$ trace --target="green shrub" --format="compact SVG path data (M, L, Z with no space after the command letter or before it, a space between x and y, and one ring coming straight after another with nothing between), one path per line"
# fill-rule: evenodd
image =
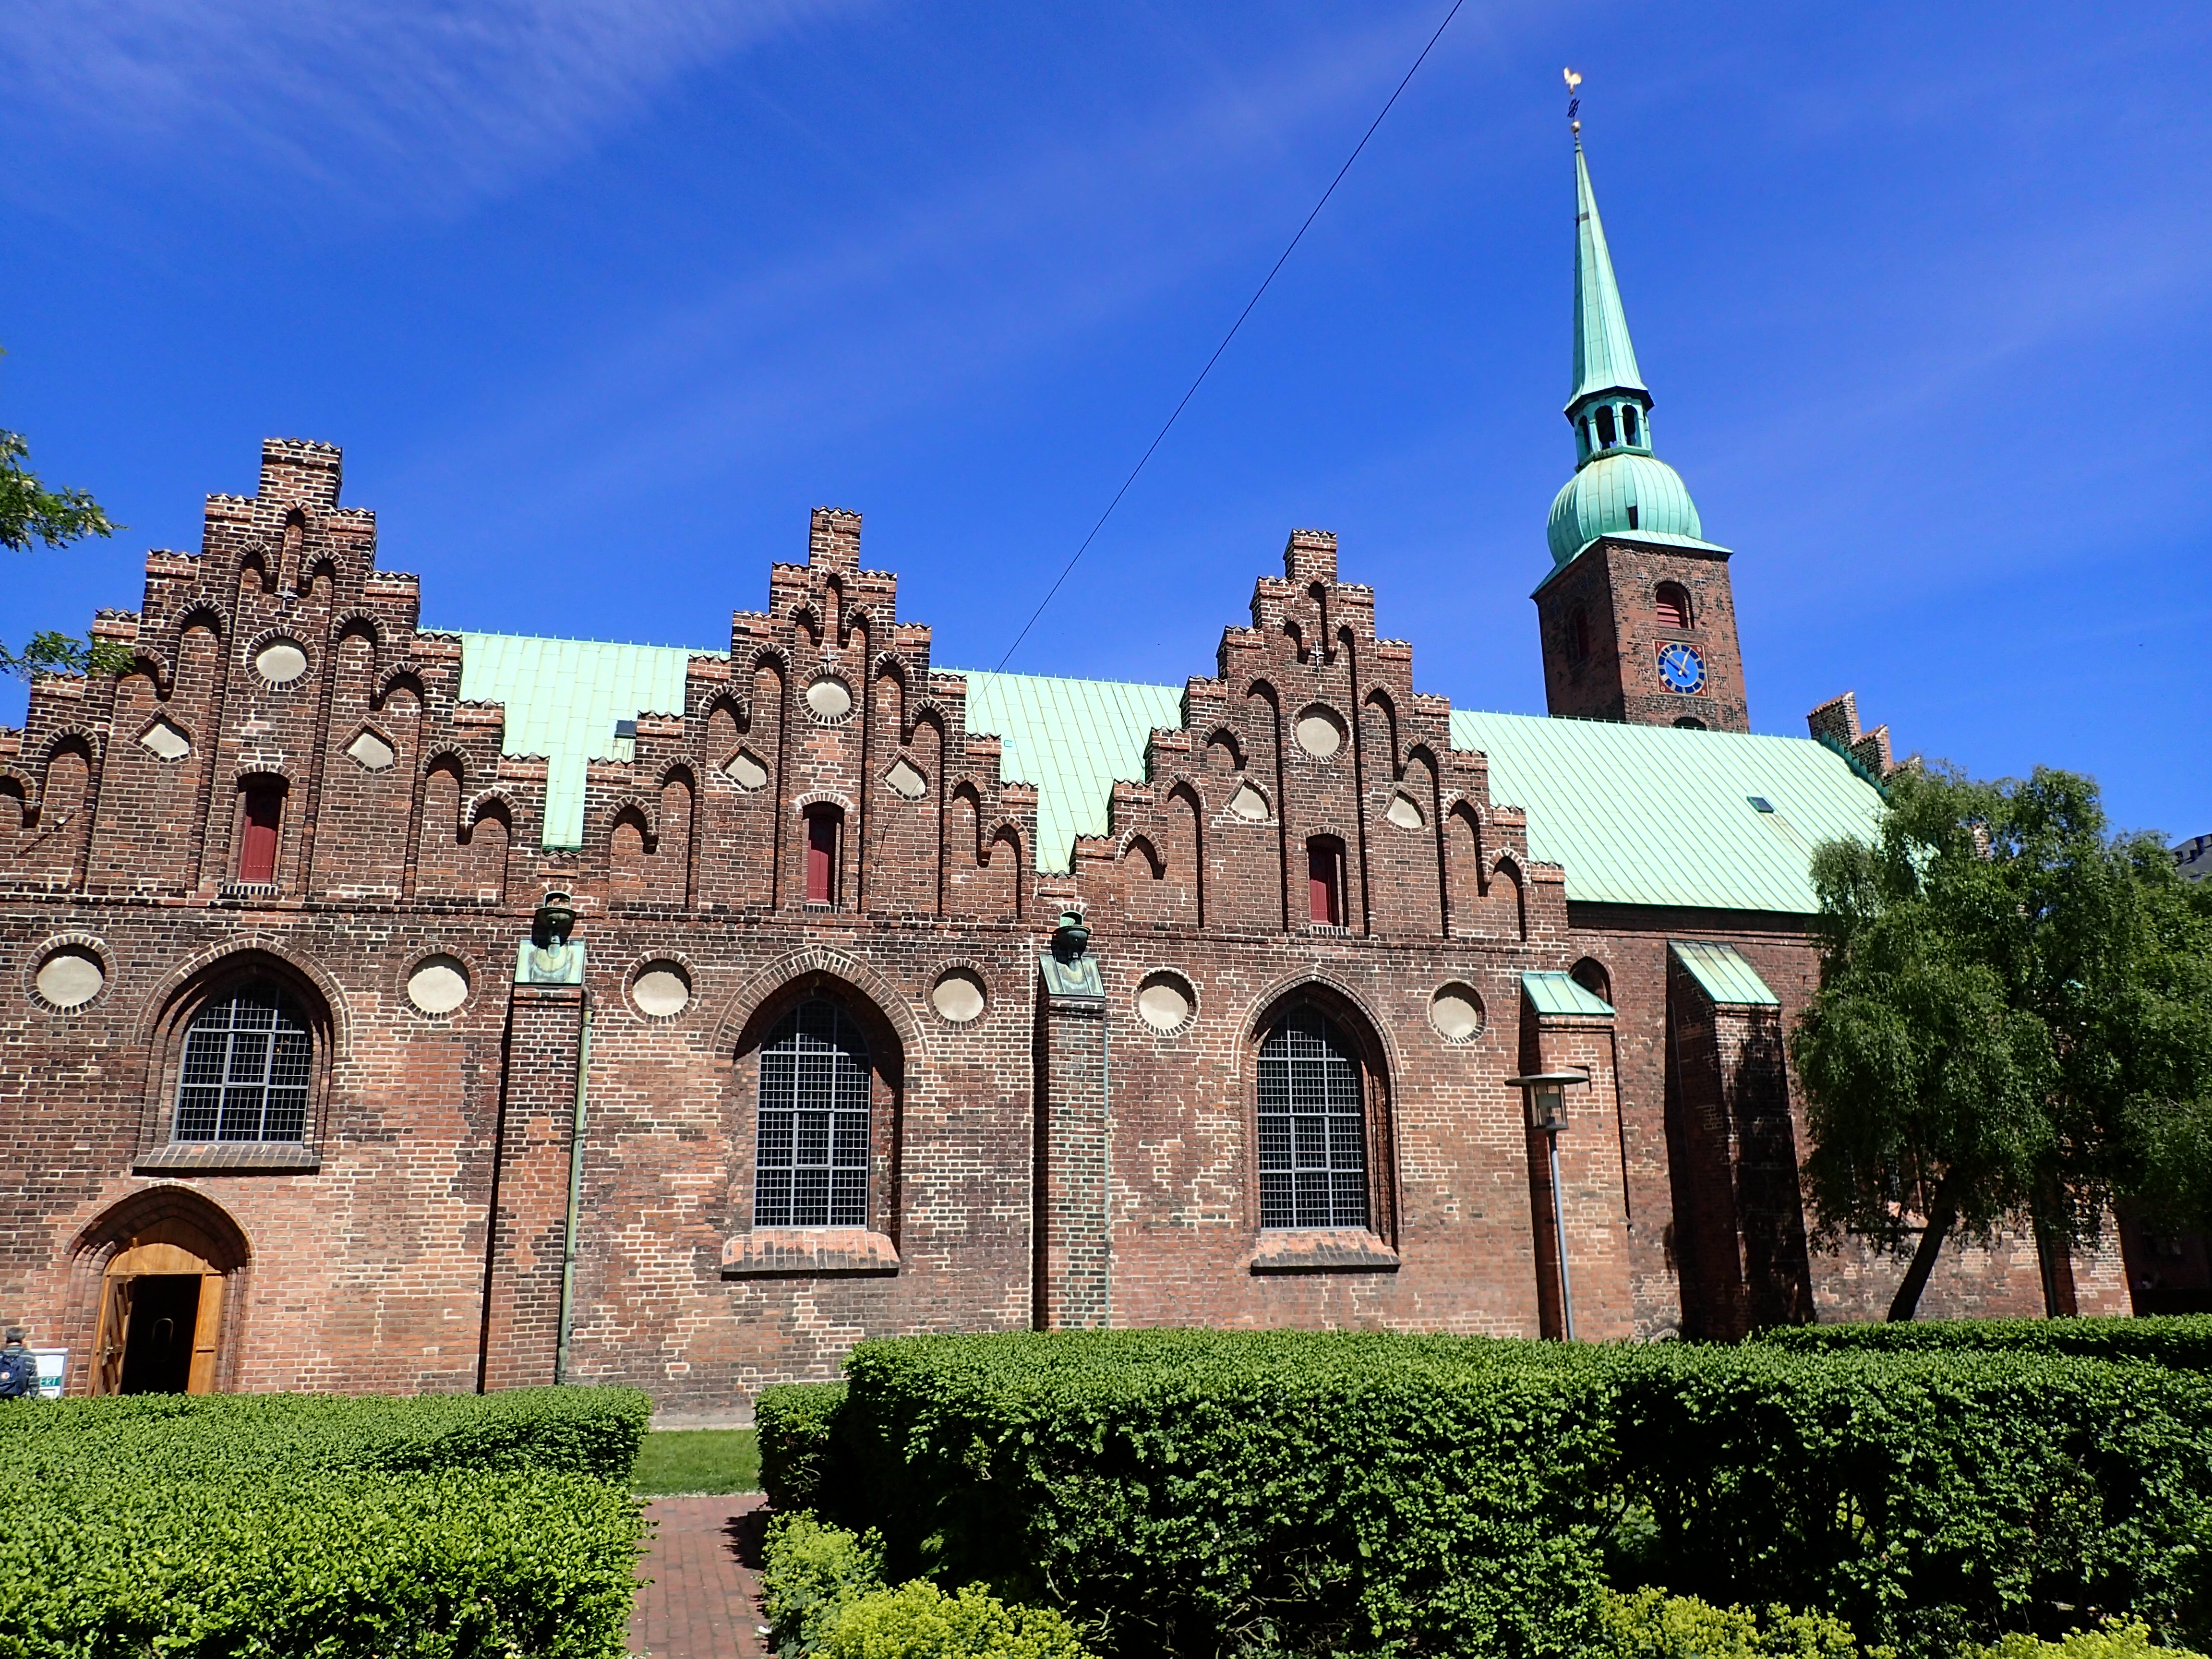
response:
M2179 1370L2212 1370L2212 1316L1936 1321L1776 1327L1755 1335L1753 1342L1801 1352L1846 1350L1892 1352L1968 1349L1990 1349L2112 1359L2139 1359Z
M2076 1631L2057 1641L2042 1640L2029 1635L2013 1633L1988 1646L1969 1646L1961 1650L1960 1659L2151 1659L2151 1656L2169 1655L2177 1659L2203 1659L2187 1650L2154 1646L2150 1629L2140 1621L2109 1620L2096 1632Z
M847 1383L773 1385L763 1389L756 1402L756 1425L759 1438L762 1486L776 1509L786 1513L836 1507L827 1501L836 1483L831 1473L840 1416L847 1399Z
M894 1589L878 1589L848 1603L814 1652L821 1659L1091 1659L1065 1619L1050 1609L1008 1606L972 1584L949 1596L927 1580L913 1580Z
M0 1413L0 1465L13 1469L144 1461L182 1477L246 1468L549 1470L578 1474L618 1484L629 1480L653 1411L649 1396L629 1388L544 1388L477 1395L350 1396L331 1395L135 1395L71 1399Z
M1647 1588L1631 1595L1606 1594L1601 1615L1606 1643L1603 1651L1613 1659L1856 1659L1859 1648L1849 1626L1825 1613L1798 1613L1776 1604L1759 1615L1740 1607L1719 1607L1692 1597L1669 1596L1662 1589Z
M1006 1606L975 1584L949 1596L927 1580L913 1580L893 1589L884 1583L881 1540L873 1532L860 1536L802 1513L776 1516L769 1524L763 1601L782 1659L965 1659L968 1655L999 1659L1091 1659L1063 1616L1049 1609Z
M2212 1377L2142 1365L2003 1352L1799 1354L1775 1346L1576 1346L1380 1334L1144 1331L875 1340L854 1350L836 1439L855 1517L882 1530L890 1571L1064 1607L1121 1659L1167 1652L1528 1655L1589 1650L1601 1640L1599 1587L1662 1583L1713 1602L1826 1608L1863 1642L1935 1659L2069 1605L2128 1609L2187 1638L2212 1623L2203 1536L2212 1528Z
M884 1588L882 1540L873 1530L862 1535L822 1522L804 1511L775 1515L769 1522L762 1583L763 1608L783 1656L811 1654L846 1605L860 1596Z
M27 1404L0 1414L0 1455L9 1474L8 1523L0 1528L0 1659L593 1659L622 1652L643 1516L621 1486L635 1457L650 1402L632 1390L545 1390L505 1395L365 1400L326 1396L133 1397Z

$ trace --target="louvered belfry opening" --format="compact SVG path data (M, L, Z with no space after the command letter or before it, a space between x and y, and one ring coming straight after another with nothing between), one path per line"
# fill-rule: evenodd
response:
M799 1003L779 1020L760 1053L754 1224L758 1227L866 1227L873 1066L865 1036L857 1024L836 1003L817 997Z
M1364 1101L1359 1060L1341 1031L1316 1010L1303 1009L1288 1015L1261 1042L1257 1070L1261 1227L1266 1228L1364 1228L1369 1222Z
M1692 609L1690 598L1686 589L1679 584L1667 581L1659 585L1656 592L1655 603L1656 619L1662 626L1686 629L1691 626Z

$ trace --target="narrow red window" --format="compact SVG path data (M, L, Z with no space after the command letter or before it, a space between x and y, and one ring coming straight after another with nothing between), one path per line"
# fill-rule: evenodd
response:
M1310 921L1316 925L1342 926L1340 890L1341 859L1340 851L1331 841L1317 840L1309 843L1309 884Z
M271 788L251 788L245 793L238 879L245 883L264 884L275 881L281 819L283 794Z
M830 904L835 902L837 881L837 866L840 821L834 809L817 808L807 816L806 899L809 903Z

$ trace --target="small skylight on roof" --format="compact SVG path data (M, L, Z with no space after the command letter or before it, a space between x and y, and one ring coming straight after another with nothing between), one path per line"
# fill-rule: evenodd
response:
M1773 813L1776 810L1771 802L1763 796L1752 795L1746 798L1748 802L1758 812L1765 814Z
M634 719L618 719L615 723L615 736L619 738L635 738L637 734L637 721Z

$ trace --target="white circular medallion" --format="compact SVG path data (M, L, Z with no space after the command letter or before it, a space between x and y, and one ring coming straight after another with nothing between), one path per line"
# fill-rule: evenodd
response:
M40 996L55 1008L67 1011L81 1007L93 1000L106 986L106 967L98 954L86 946L69 945L54 951L40 965L34 981Z
M1449 1042L1466 1042L1480 1035L1486 1019L1480 996L1473 988L1459 983L1450 983L1440 988L1431 997L1427 1015L1435 1030Z
M426 957L413 969L407 981L407 997L419 1012L434 1016L453 1012L465 1003L470 993L470 981L465 965L455 957L441 953Z
M1170 1032L1181 1029L1190 1018L1194 998L1188 982L1177 974L1162 971L1147 976L1141 983L1136 999L1137 1012L1146 1024L1157 1031Z
M965 1024L981 1016L987 1001L984 985L977 973L964 968L953 968L942 974L930 993L931 1004L939 1015L952 1024Z
M1339 753L1344 741L1345 729L1341 720L1331 711L1316 704L1300 714L1294 726L1294 734L1300 747L1316 758L1328 759Z
M850 690L844 682L833 676L825 676L811 683L804 694L808 709L817 718L826 721L841 720L852 711L853 701Z
M298 644L289 640L279 639L262 647L253 659L254 671L265 681L276 685L289 684L306 673L309 663L305 652Z
M692 990L688 973L679 963L664 959L648 963L636 976L631 987L631 999L641 1012L653 1018L666 1018L681 1012L690 1004Z

